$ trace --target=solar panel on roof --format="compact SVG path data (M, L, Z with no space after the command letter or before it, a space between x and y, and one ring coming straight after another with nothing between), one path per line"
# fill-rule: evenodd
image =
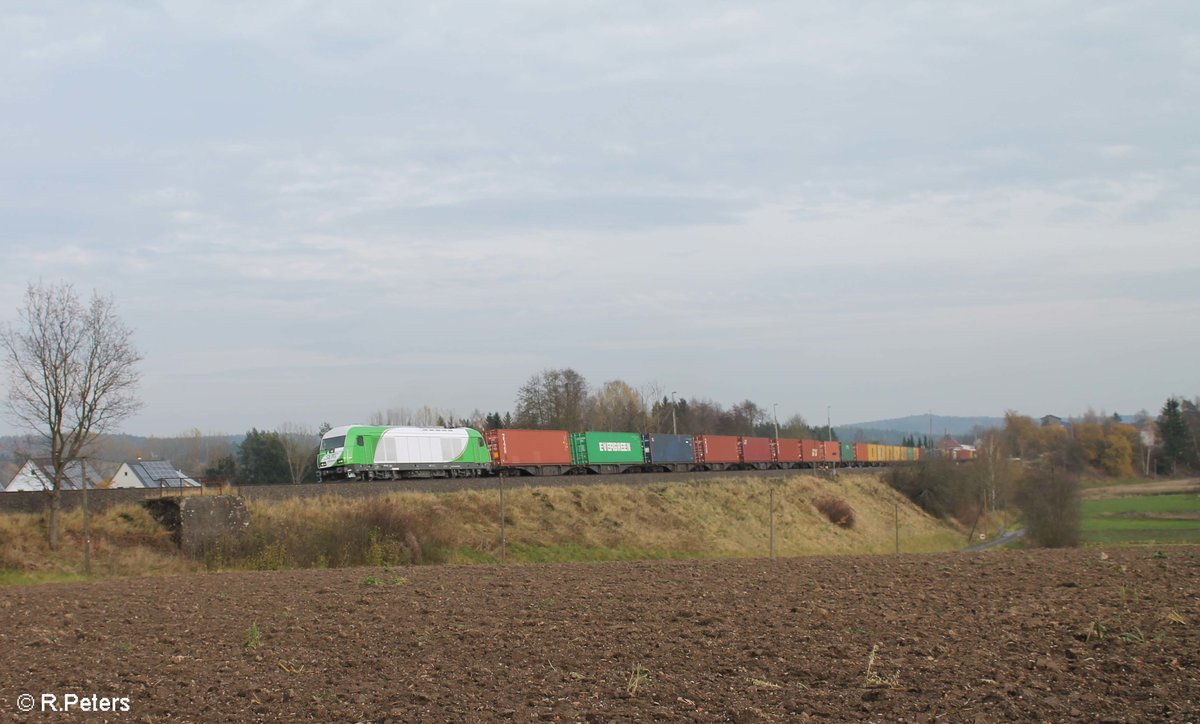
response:
M193 487L199 485L179 471L167 460L150 460L129 464L135 473L146 487Z
M143 461L142 465L151 478L157 481L176 479L180 477L179 474L169 462L160 460L154 460L150 461Z

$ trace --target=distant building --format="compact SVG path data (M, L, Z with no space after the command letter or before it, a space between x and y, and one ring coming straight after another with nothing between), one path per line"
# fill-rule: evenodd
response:
M950 435L946 434L937 442L936 446L938 451L941 456L954 460L968 460L976 457L976 447L962 444Z
M937 449L944 451L952 450L963 446L962 444L950 435L946 433L936 444Z
M53 488L53 464L51 458L33 458L23 464L4 489L4 492L45 491ZM69 461L63 471L64 475L59 490L81 490L84 483L84 468L79 461ZM89 489L101 488L102 482L95 469L88 465L86 469L87 479L86 484Z
M122 463L112 478L111 488L186 488L201 487L200 483L177 469L168 460L140 460Z
M1063 427L1063 419L1057 416L1048 414L1040 418L1041 426L1044 427Z

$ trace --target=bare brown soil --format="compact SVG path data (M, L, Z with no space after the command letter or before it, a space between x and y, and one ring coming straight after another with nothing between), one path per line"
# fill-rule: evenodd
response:
M840 720L1027 720L1196 721L1200 712L1200 547L1082 550L764 560L327 570L199 575L5 588L0 595L0 720L45 721L44 713L19 715L15 702L23 692L130 697L131 713L110 719L129 721L368 721L600 720L791 721L808 716Z
M1102 515L1101 517L1109 517L1131 519L1156 520L1179 520L1200 521L1200 511L1181 511L1177 512L1165 511L1123 511L1121 512L1111 513Z
M1082 496L1087 499L1105 499L1141 495L1158 495L1188 493L1200 493L1200 478L1145 482L1098 487L1082 491Z

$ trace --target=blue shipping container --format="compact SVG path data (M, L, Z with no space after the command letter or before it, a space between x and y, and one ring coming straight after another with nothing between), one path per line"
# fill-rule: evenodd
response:
M675 464L691 463L695 461L692 436L688 435L656 434L643 435L643 444L647 463L662 464Z

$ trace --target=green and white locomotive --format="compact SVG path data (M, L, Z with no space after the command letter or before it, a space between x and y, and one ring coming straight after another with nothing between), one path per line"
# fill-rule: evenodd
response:
M491 466L489 450L480 432L470 428L391 427L350 425L330 429L322 438L317 458L317 471L319 480L354 479L360 480L445 477L474 477L484 474Z

